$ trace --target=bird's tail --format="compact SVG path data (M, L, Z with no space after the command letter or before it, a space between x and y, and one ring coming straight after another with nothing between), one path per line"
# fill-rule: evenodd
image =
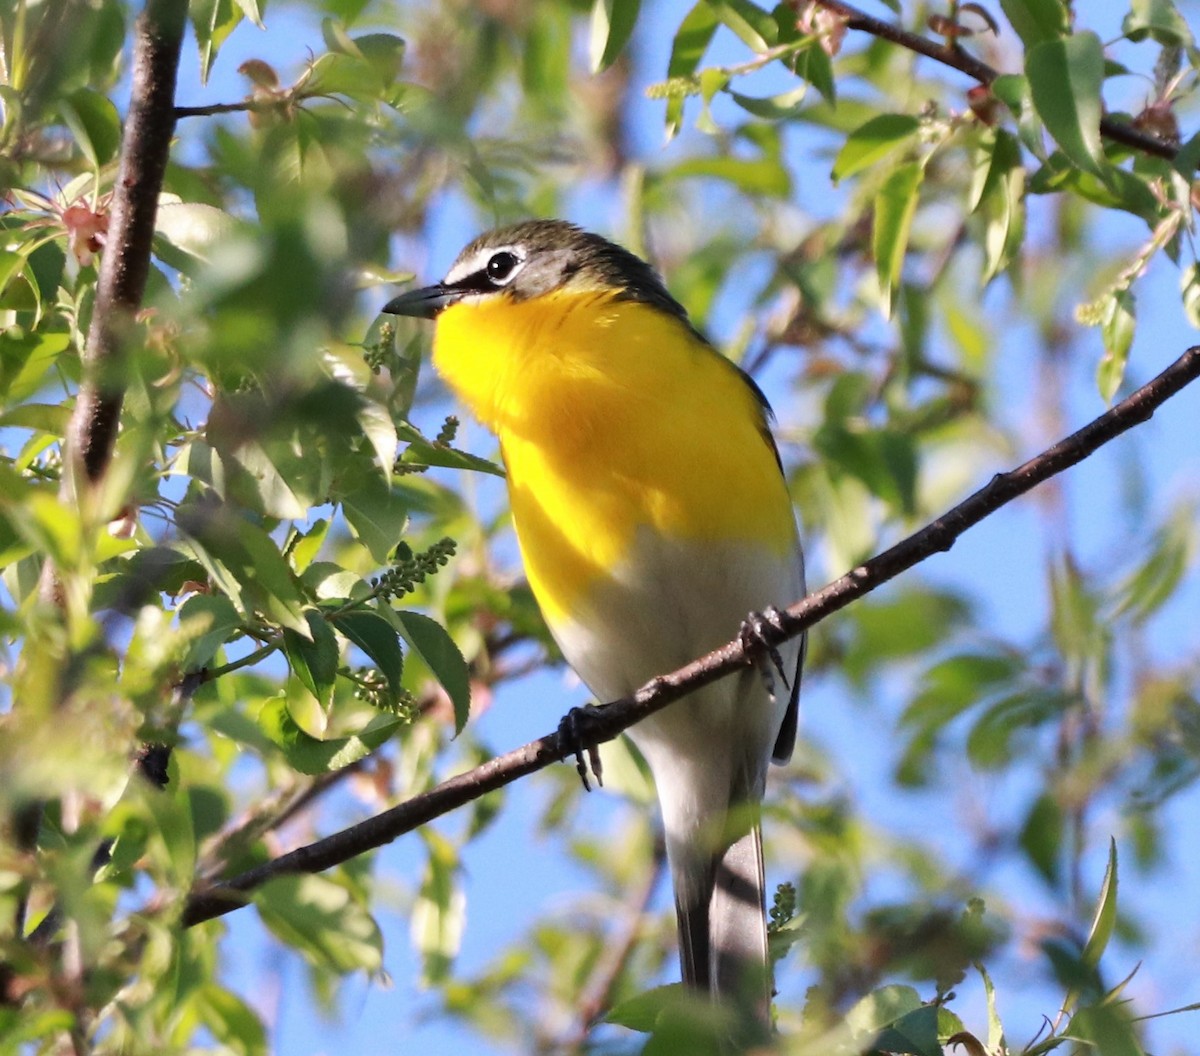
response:
M689 900L677 893L676 899L681 967L684 984L710 994L761 1024L768 1023L771 992L764 899L764 868L760 827L756 823L711 861L705 885L692 885L693 892L699 886L700 894Z

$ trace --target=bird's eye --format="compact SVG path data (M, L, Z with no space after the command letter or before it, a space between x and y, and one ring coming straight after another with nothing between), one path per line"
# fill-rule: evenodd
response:
M492 255L486 265L486 273L489 280L496 284L502 284L511 278L520 263L518 256L511 252L502 250Z

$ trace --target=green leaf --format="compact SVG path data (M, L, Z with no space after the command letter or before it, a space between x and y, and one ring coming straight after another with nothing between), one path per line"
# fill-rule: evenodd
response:
M1191 47L1193 43L1193 36L1189 26L1173 0L1132 0L1129 11L1122 22L1122 33L1131 41L1140 42L1148 36L1161 45Z
M91 88L81 87L59 102L59 111L83 154L95 169L103 167L116 156L121 140L121 118L115 105L105 96Z
M830 461L863 482L873 494L887 502L903 515L910 515L916 511L917 453L912 437L898 431L884 429L867 431L849 428L835 422L826 422L814 436L814 444Z
M1110 846L1108 862L1089 933L1082 954L1082 962L1088 967L1094 969L1098 967L1101 958L1110 940L1116 923L1117 905L1118 871L1117 849L1114 839L1110 837Z
M792 63L796 75L816 88L826 102L832 107L837 103L836 81L833 74L832 59L821 46L815 44L797 53ZM843 103L842 110L846 118L852 121L851 103ZM805 115L811 118L813 114L813 108L809 108Z
M309 631L308 637L287 629L283 632L285 653L293 672L324 710L332 704L333 692L338 670L339 650L335 634L322 614L317 610L310 608L304 612Z
M1035 800L1028 813L1019 837L1019 844L1029 860L1049 885L1056 885L1060 879L1064 828L1062 812L1055 798L1046 792Z
M1000 1053L1008 1051L1001 1022L996 1005L994 985L988 973L982 964L974 965L981 976L985 992L987 1006L988 1026L987 1051L991 1053Z
M160 200L155 222L155 234L168 243L168 247L158 246L160 255L172 266L187 273L194 273L196 262L209 262L212 252L232 236L239 228L238 220L223 210L207 203ZM171 254L170 249L178 251Z
M631 36L636 23L640 7L640 0L594 0L592 8L589 53L592 72L598 73L608 68L620 55Z
M873 165L904 145L916 135L920 127L919 118L904 114L879 114L857 128L848 136L834 163L832 177L835 183Z
M230 0L191 0L188 8L199 51L202 83L206 83L220 48L224 42L244 18L248 6L257 13L257 6L250 0L240 0L236 8Z
M899 285L912 222L917 207L924 171L923 166L916 162L902 164L888 177L875 198L872 244L881 296L881 307L885 316L890 319L895 296Z
M190 597L180 606L177 615L180 629L190 640L181 662L182 669L186 672L199 670L209 664L220 647L241 632L242 618L230 599L222 595L197 594Z
M1001 8L1027 49L1041 42L1056 39L1069 33L1067 10L1062 0L1001 0Z
M168 872L173 886L180 891L187 891L194 880L197 847L189 798L180 781L178 758L173 755L169 764L169 777L167 786L163 789L153 788L145 780L130 784L130 794L137 797L152 820L165 849Z
M219 1043L240 1056L267 1056L268 1050L266 1032L261 1020L251 1007L239 997L214 983L210 982L200 986L191 999L191 1007L195 1009L205 1027Z
M748 0L709 0L708 4L720 22L730 29L749 47L760 54L778 43L778 25L772 15Z
M1113 616L1127 615L1137 622L1145 621L1171 599L1191 564L1196 542L1195 523L1195 511L1183 505L1154 536L1149 553L1137 568L1118 587L1117 594L1119 601Z
M387 408L376 402L364 399L356 413L356 421L363 434L371 444L383 480L390 483L397 450L397 430L391 415Z
M330 525L329 520L322 518L314 521L308 531L297 535L288 550L288 555L297 573L302 575L316 558L326 538Z
M1096 379L1099 392L1106 403L1111 403L1123 380L1136 326L1135 305L1135 295L1127 290L1121 290L1113 293L1107 300L1102 321L1102 329L1105 351L1097 367Z
M408 523L408 507L403 498L376 475L372 475L341 500L343 512L352 531L367 549L374 561L381 565L387 563L394 548L401 538Z
M60 355L71 346L70 334L55 331L24 334L17 326L0 333L0 390L7 404L21 403L36 393L46 382L48 373Z
M703 57L719 24L716 14L707 0L699 0L683 19L674 37L667 72L668 78L689 77L694 73Z
M353 43L361 56L370 64L383 88L390 88L396 83L403 69L406 46L405 40L397 35L379 32L361 35L353 38Z
M1200 131L1185 141L1178 151L1172 164L1173 168L1187 180L1191 180L1200 164Z
M651 988L619 1002L605 1014L604 1021L643 1033L651 1033L664 1011L686 1003L691 996L681 983L673 983Z
M862 998L847 1013L845 1023L855 1039L857 1048L925 1056L942 1056L937 1035L937 1005L923 1005L915 989L909 986L891 985L876 990Z
M373 716L363 728L352 734L324 739L315 738L301 728L291 714L285 696L267 698L257 714L257 723L263 734L282 751L289 765L300 773L314 775L340 770L365 757L387 741L402 724L403 720L393 715L381 712Z
M70 415L69 407L62 405L31 403L25 403L12 408L0 415L0 426L7 427L25 428L46 433L52 436L60 437L64 436Z
M725 156L690 158L672 167L665 175L670 178L681 179L700 177L708 177L723 180L750 195L760 195L778 198L787 198L791 192L791 180L786 169L778 158L768 156L756 159Z
M1103 43L1095 33L1086 30L1064 39L1047 40L1033 46L1026 57L1026 70L1034 106L1049 133L1071 161L1080 168L1099 175L1103 158L1103 147L1099 126L1102 113L1101 92L1104 75Z
M260 611L279 624L306 635L310 632L303 614L303 599L293 573L274 542L264 530L246 520L229 507L210 501L182 505L177 514L177 525L195 544L198 557L216 582L248 619L254 620Z
M332 618L335 629L365 653L376 665L387 681L394 700L399 700L402 694L403 657L398 633L389 621L380 613L368 608L361 608L348 611Z
M465 920L466 899L461 884L461 866L457 852L447 839L435 830L427 826L419 831L428 851L426 867L419 892L412 910L411 931L413 942L422 957L423 979L428 984L436 984L447 979L454 958L460 948Z
M289 947L299 950L311 963L343 974L362 969L369 973L378 973L382 964L382 935L368 911L353 899L345 887L324 876L312 875L275 877L256 892L254 898L265 926Z
M799 112L800 106L807 94L808 84L803 84L796 88L767 98L750 97L731 90L727 92L736 104L754 116L773 121L786 120L793 117Z
M465 727L470 711L470 682L468 665L453 640L443 626L425 615L407 610L399 610L396 614L400 621L403 633L410 645L421 657L450 697L454 710L456 736Z
M974 205L985 217L984 244L985 254L981 280L984 285L1018 259L1025 232L1025 207L1026 173L1018 141L1011 134L1001 130L996 130L987 155L976 168L974 185L971 194Z
M1082 1007L1071 1019L1064 1029L1064 1036L1079 1040L1073 1051L1102 1054L1106 1056L1147 1056L1147 1051L1139 1040L1138 1033L1128 1011L1126 1001Z
M1057 717L1073 702L1073 698L1060 692L1038 688L1032 688L1005 695L989 705L969 732L966 744L967 755L974 766L986 770L995 770L1010 761L1014 754L1013 742L1019 736L1026 735L1040 725Z

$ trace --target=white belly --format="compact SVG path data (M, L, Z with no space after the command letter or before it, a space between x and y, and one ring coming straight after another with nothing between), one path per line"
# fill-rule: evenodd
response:
M627 695L657 675L667 673L734 638L747 614L774 605L782 607L799 599L805 591L799 549L785 560L743 542L725 545L668 542L645 531L637 538L630 560L586 598L570 619L550 627L569 663L601 703ZM791 694L777 674L774 697L769 694L758 671L749 668L699 690L637 724L628 733L646 759L656 779L669 846L694 842L696 826L705 818L724 818L734 787L760 798L768 762ZM796 673L800 641L794 639L780 648L789 683Z

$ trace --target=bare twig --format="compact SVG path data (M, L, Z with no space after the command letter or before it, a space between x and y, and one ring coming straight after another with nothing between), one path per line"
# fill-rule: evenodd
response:
M1076 464L1125 431L1149 419L1161 404L1200 375L1200 348L1190 348L1166 370L1086 426L1013 470L996 475L988 484L932 523L781 613L778 628L765 628L763 637L775 645L794 636L935 553L949 550L962 533L1022 494ZM276 876L320 871L390 842L431 820L563 758L568 748L557 732L522 746L375 816L190 896L181 918L186 927L220 916L246 903L246 894ZM613 739L630 726L694 690L742 668L749 660L738 638L676 671L654 679L635 693L597 710L588 725L585 746Z
M821 7L844 19L848 28L863 31L960 71L984 85L990 85L1001 73L997 70L954 45L934 41L895 25L873 17L843 0L811 0ZM1100 121L1100 132L1107 138L1136 150L1171 161L1177 157L1177 149L1171 144L1140 131L1121 121L1105 115ZM800 9L809 0L793 0L793 6Z
M174 115L176 120L198 116L212 116L230 113L245 113L262 112L280 108L278 101L247 99L234 103L222 103L191 106L178 106L174 108Z

